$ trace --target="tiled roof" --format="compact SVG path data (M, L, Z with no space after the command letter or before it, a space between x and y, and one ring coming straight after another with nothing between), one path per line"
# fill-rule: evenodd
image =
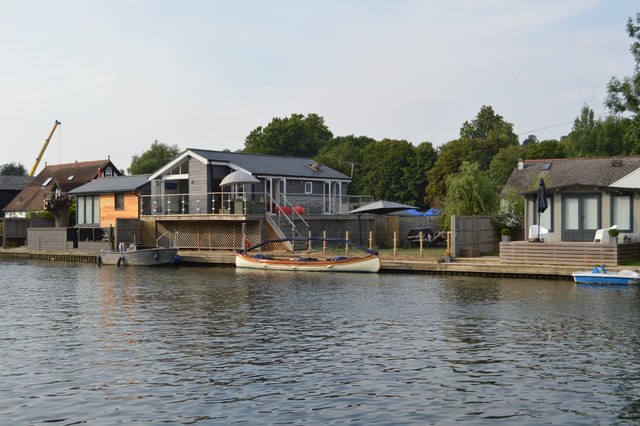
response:
M64 164L48 165L35 177L31 181L4 209L4 211L21 211L38 210L43 208L43 199L45 195L51 193L55 188L59 188L64 193L69 191L90 181L98 176L99 170L103 170L109 165L115 173L120 173L108 158L107 160L68 163Z
M317 170L310 166L317 164L314 160L307 158L269 155L214 151L198 149L187 149L190 151L210 161L215 161L232 163L250 172L254 175L281 176L290 177L313 178L326 178L333 179L350 180L349 177L327 166L321 165Z
M20 176L0 175L0 190L21 190L34 178L26 176Z
M520 192L536 190L540 178L544 179L547 189L551 189L578 185L599 186L608 186L640 168L640 156L631 156L629 157L583 158L525 160L523 169L516 167L504 187L503 193L509 188L514 188Z
M69 194L73 195L105 193L128 192L132 192L140 188L145 185L150 183L148 174L142 175L107 177L97 178L85 184L70 191Z

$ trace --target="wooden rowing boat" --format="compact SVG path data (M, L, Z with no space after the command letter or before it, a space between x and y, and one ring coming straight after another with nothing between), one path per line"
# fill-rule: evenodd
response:
M374 273L380 271L380 260L377 252L364 248L346 240L334 239L310 238L299 239L289 238L284 239L268 240L246 250L239 250L236 254L235 263L237 268L245 268L267 270L294 271L321 272L367 272ZM341 242L349 244L365 252L365 256L355 257L338 256L324 259L313 257L281 257L271 256L260 253L252 255L250 251L269 243L288 241L311 241L322 241Z

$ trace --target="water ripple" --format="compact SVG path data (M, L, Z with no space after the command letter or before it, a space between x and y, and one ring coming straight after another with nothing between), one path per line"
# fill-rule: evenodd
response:
M421 275L275 274L212 268L122 269L58 263L0 261L0 424L110 424L114 423L227 424L437 424L459 422L470 424L632 424L640 422L640 389L637 385L640 368L640 301L637 288L619 289L575 286L567 282L434 277Z

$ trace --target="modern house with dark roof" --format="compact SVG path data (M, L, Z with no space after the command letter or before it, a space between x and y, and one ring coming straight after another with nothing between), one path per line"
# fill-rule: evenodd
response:
M114 226L118 218L136 219L140 217L140 196L150 194L150 187L149 175L103 177L95 179L70 191L68 195L75 196L77 203L77 227L89 227L93 226L107 228Z
M546 159L536 160L520 160L503 189L503 194L513 190L525 196L525 232L533 225L540 225L549 231L550 242L570 241L593 241L597 230L607 228L616 225L620 233L620 239L627 237L628 241L640 242L640 156L628 157ZM537 197L540 178L544 179L547 192L548 207L538 221Z
M25 176L20 176L0 175L0 217L4 217L4 209L10 201L14 199L29 183L34 178Z
M121 174L110 159L102 160L51 165L47 165L37 176L33 178L27 186L14 197L4 209L6 217L17 218L25 218L28 212L43 210L46 197L54 194L63 195L76 188L100 176L116 176Z
M351 178L341 173L307 158L251 154L194 149L188 149L178 157L151 175L151 196L144 205L143 212L149 214L204 214L208 213L245 214L279 213L297 208L298 213L313 214L339 214L348 212L347 188ZM220 186L226 176L235 171L241 171L252 177L251 182L240 182L227 186Z

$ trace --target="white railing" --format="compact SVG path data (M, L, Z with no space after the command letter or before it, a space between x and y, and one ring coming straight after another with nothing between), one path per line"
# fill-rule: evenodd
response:
M345 195L341 196L330 196L307 194L280 194L280 202L276 202L264 193L246 193L236 194L222 191L207 193L151 195L143 195L140 199L140 215L190 215L213 214L241 215L262 214L268 213L289 215L294 210L296 215L313 214L346 214L353 209L372 201L370 196Z

